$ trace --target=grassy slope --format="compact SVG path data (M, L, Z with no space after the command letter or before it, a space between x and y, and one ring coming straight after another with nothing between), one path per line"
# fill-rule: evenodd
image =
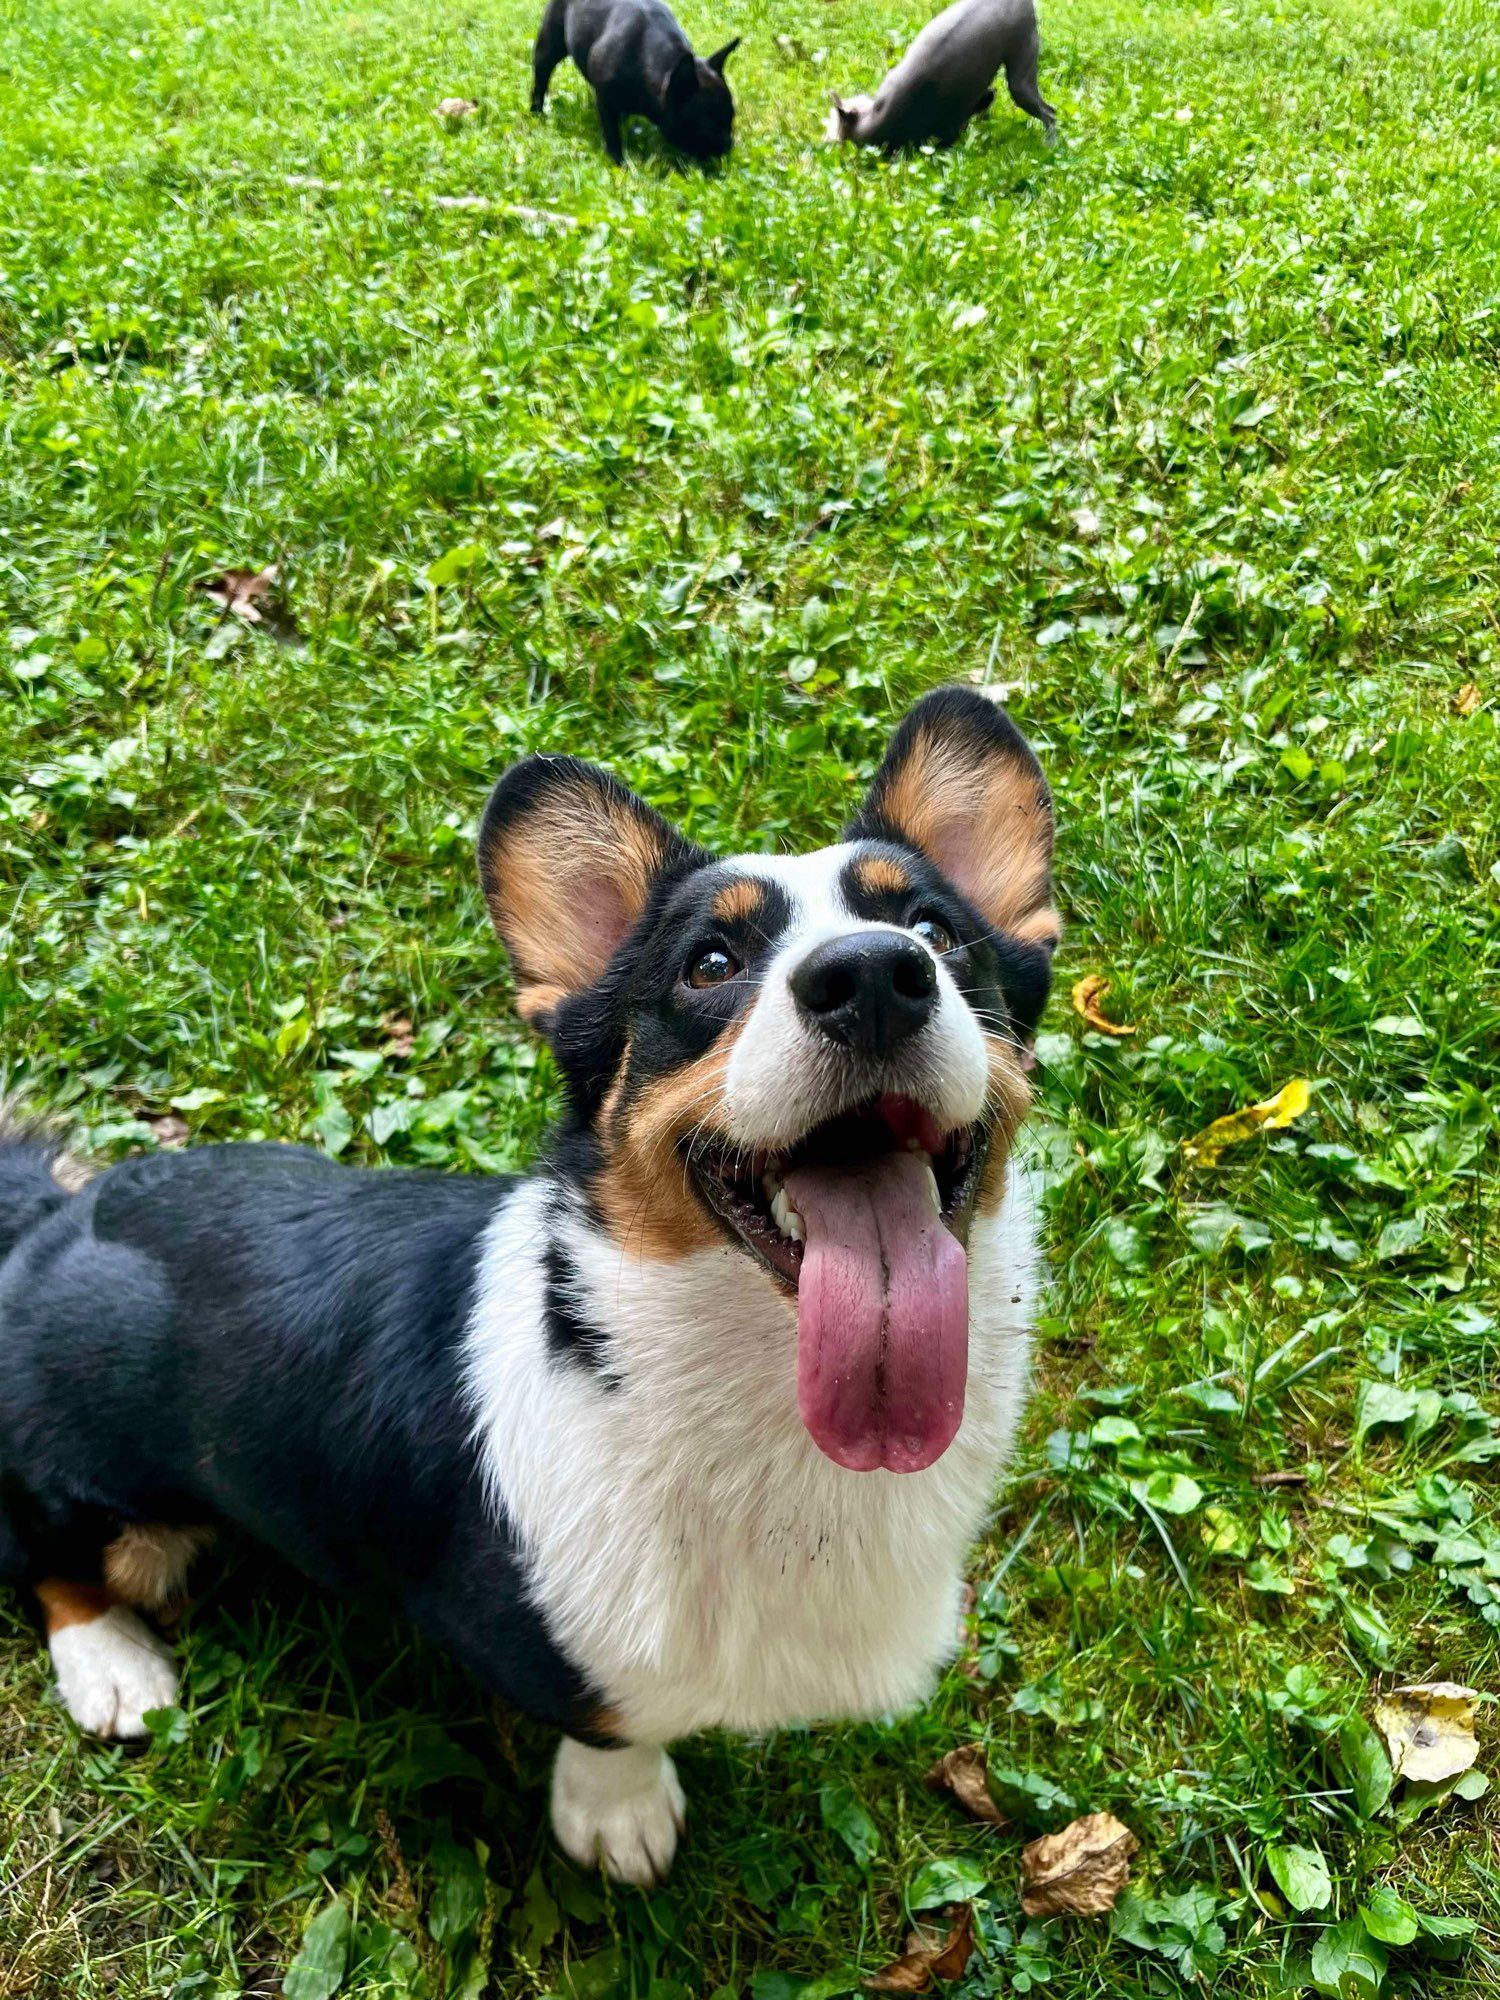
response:
M1056 1284L1022 1456L975 1576L1009 1565L983 1632L992 1679L953 1676L928 1712L888 1726L687 1747L693 1833L667 1892L607 1898L555 1865L540 1827L547 1744L524 1726L501 1738L440 1662L242 1562L220 1564L187 1627L187 1714L138 1762L83 1747L56 1708L18 1606L0 1606L0 1995L224 1996L275 1992L324 1877L359 1917L350 1993L438 1991L466 1958L463 1855L483 1840L493 1883L478 1948L501 1993L558 1992L841 1992L900 1943L902 1889L929 1858L969 1854L994 1884L968 1992L1073 1996L1190 1991L1192 1968L1087 1929L1014 1932L1018 1834L975 1838L914 1781L955 1737L1131 1821L1152 1889L1211 1891L1225 1941L1207 1976L1237 1994L1291 1985L1322 1921L1251 1901L1271 1839L1323 1847L1342 1917L1380 1880L1481 1926L1453 1967L1394 1952L1391 1991L1480 1992L1500 1951L1500 1822L1453 1800L1407 1831L1356 1812L1330 1734L1380 1673L1495 1681L1494 1595L1444 1523L1498 1550L1485 1416L1431 1404L1356 1439L1360 1382L1484 1395L1495 1376L1492 1081L1497 1043L1496 708L1452 712L1464 683L1495 696L1500 318L1500 24L1477 0L1052 6L1043 74L1065 144L1002 108L952 157L881 165L812 144L826 86L865 84L924 10L919 0L741 0L690 27L739 30L740 149L722 177L676 176L645 143L622 176L603 164L581 80L561 71L545 125L522 114L531 6L268 4L233 17L176 0L41 1L0 21L0 173L16 193L0 226L0 584L12 652L0 656L0 1063L110 1148L153 1142L139 1115L178 1107L199 1136L316 1134L354 1157L485 1165L525 1157L546 1115L550 1078L514 1034L467 851L485 784L518 749L564 744L606 756L706 840L771 845L834 827L907 697L952 674L1003 682L1056 779L1069 927L1041 1088ZM1307 1120L1206 1174L1182 1171L1176 1142L1297 1074L1322 1080ZM276 558L306 644L222 631L196 580ZM1127 1042L1085 1034L1064 996L1086 970L1110 972ZM429 108L452 92L485 108L450 135ZM420 1030L411 1056L383 1053L393 1011Z

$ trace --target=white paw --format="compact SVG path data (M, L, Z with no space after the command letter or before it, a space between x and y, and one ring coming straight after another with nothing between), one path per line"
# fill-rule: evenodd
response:
M647 1888L663 1880L669 1870L685 1818L685 1798L670 1757L657 1747L633 1745L599 1751L564 1737L555 1764L551 1800L552 1825L559 1843L572 1860L584 1867L602 1866L613 1879Z
M60 1698L81 1730L106 1739L146 1736L145 1712L175 1703L179 1681L170 1650L132 1611L116 1605L94 1619L65 1626L51 1634L50 1647Z

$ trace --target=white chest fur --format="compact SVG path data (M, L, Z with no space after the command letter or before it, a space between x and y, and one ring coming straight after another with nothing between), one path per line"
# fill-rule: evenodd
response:
M920 1474L848 1473L820 1454L800 1421L795 1397L795 1312L734 1247L666 1264L626 1258L609 1238L569 1225L585 1317L608 1333L623 1376L617 1386L547 1353L541 1259L553 1190L544 1180L527 1183L496 1217L485 1246L469 1339L468 1374L488 1481L533 1565L533 1592L556 1638L638 1740L667 1741L711 1725L756 1731L799 1720L880 1713L918 1700L954 1647L964 1554L982 1522L1024 1401L1036 1270L1030 1199L1016 1172L1000 1213L976 1222L970 1244L970 1371L963 1427L947 1454Z

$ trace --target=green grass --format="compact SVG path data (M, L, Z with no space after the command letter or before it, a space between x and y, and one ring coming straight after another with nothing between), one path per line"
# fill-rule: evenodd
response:
M1047 9L1042 85L1061 110L1058 148L1004 104L952 156L881 163L817 145L827 88L868 86L924 13L923 0L737 0L685 12L702 47L738 29L739 147L720 175L678 174L647 139L612 173L580 78L560 70L545 123L524 116L532 4L196 7L188 0L39 0L0 15L0 594L0 1067L105 1155L156 1142L174 1109L198 1137L309 1136L354 1158L486 1167L526 1159L553 1102L552 1072L517 1033L469 859L476 811L500 766L539 744L601 756L711 843L805 844L837 826L907 699L949 676L1002 685L1055 781L1067 923L1034 1123L1053 1266L1035 1405L976 1568L979 1654L915 1717L683 1749L692 1831L665 1891L615 1894L560 1867L543 1832L546 1738L504 1719L376 1609L347 1615L246 1555L212 1560L184 1629L185 1705L140 1759L82 1744L56 1705L21 1605L0 1604L0 1996L207 2000L277 1993L309 1918L335 1895L352 1919L347 1996L842 1995L901 1947L903 1898L944 1890L978 1896L982 1940L960 1997L1294 1993L1322 1936L1385 1885L1475 1934L1393 1948L1357 1992L1478 1996L1500 1977L1500 1822L1489 1799L1377 1802L1349 1779L1377 1686L1437 1676L1497 1687L1495 1080L1500 1038L1500 554L1500 16L1482 0L1083 0ZM1019 1846L1034 1831L1107 1807L1141 1836L1129 1930L1019 1918ZM1179 1142L1296 1076L1317 1081L1307 1117L1194 1171ZM920 1787L937 1753L981 1737L1015 1829L983 1834ZM201 582L275 560L301 644L222 622ZM1276 1843L1319 1847L1333 1876L1326 1910L1289 1910L1265 1859ZM1068 988L1104 972L1122 1041L1085 1030ZM430 107L454 93L483 108L447 132ZM290 1993L325 1996L305 1958Z

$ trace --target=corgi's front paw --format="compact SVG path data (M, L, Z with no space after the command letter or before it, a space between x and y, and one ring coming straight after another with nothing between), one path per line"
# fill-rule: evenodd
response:
M60 1698L81 1731L106 1739L138 1738L147 1735L146 1712L175 1704L179 1684L171 1650L134 1613L122 1606L114 1606L96 1618L52 1630L49 1641Z
M655 1745L628 1745L601 1751L564 1737L557 1756L551 1791L552 1825L559 1844L572 1860L585 1867L602 1866L613 1879L646 1888L662 1881L670 1868L685 1817L685 1798L670 1756Z

